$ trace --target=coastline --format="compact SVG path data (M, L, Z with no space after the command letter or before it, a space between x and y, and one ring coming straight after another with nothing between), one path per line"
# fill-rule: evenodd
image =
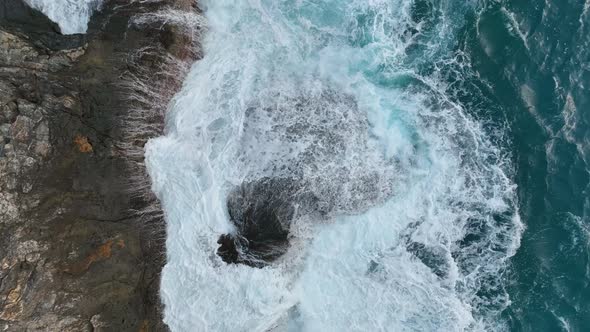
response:
M0 126L2 138L0 149L0 240L4 244L0 250L0 300L0 327L7 331L36 330L83 331L157 331L168 330L162 321L162 309L159 297L159 273L165 261L165 227L162 213L154 196L143 163L143 146L148 139L162 133L167 104L179 89L190 65L201 56L199 46L198 10L191 0L171 0L137 3L119 0L106 1L102 10L93 15L86 35L61 35L55 25L40 13L23 5L22 0L6 0L0 7ZM169 20L170 10L185 13L184 20Z

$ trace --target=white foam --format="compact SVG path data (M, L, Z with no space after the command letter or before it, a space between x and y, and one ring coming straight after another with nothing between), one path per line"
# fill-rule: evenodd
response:
M70 34L85 33L87 30L89 21L94 11L99 9L103 2L103 0L25 0L30 6L42 12L50 19L59 25L62 34Z
M530 50L528 43L528 33L524 33L522 30L518 21L515 14L504 7L503 8L502 6L501 11L505 16L508 20L510 24L508 26L509 31L513 32L520 38L524 45L527 50Z
M442 43L429 43L426 37L418 36L408 43L405 31L413 23L409 13L411 1L316 1L214 0L202 2L210 27L204 42L205 58L194 65L183 89L174 100L164 136L150 141L146 148L147 166L153 181L153 188L162 201L168 222L167 263L163 270L161 289L165 308L165 321L173 331L265 331L269 330L338 331L396 330L449 331L500 329L497 315L509 302L502 288L502 271L519 244L521 227L516 206L515 187L510 178L510 164L499 147L493 144L480 124L464 108L446 97L446 85L435 77L417 75L408 51L416 42L425 43L424 58L440 54L453 29L445 25L434 29ZM226 211L226 194L245 180L290 174L307 182L318 196L335 203L328 220L297 219L292 227L292 247L286 256L273 265L261 269L224 263L216 254L218 236L233 230ZM362 179L369 175L378 185ZM439 22L453 22L449 16ZM366 204L356 204L355 196Z

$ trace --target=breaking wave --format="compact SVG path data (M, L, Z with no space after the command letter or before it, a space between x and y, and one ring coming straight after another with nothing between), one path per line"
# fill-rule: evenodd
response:
M204 58L194 65L168 114L166 135L150 141L146 147L146 161L156 195L162 200L167 220L167 262L162 275L161 293L165 306L165 322L175 331L263 331L274 330L323 331L360 331L381 330L424 331L503 330L500 313L509 303L503 274L508 260L517 250L523 226L519 220L512 166L504 148L503 129L474 116L478 104L462 105L455 94L468 92L460 82L472 75L468 58L453 47L465 13L478 10L468 2L389 0L288 0L206 0L201 2L209 27L203 42ZM220 254L220 242L232 249L228 257ZM257 224L264 230L277 229L273 234L260 233ZM270 247L272 254L260 254Z
M62 34L70 34L85 33L88 27L88 24L93 13L101 7L103 0L25 0L25 2L33 8L37 9L45 14L48 18L57 23L61 30Z

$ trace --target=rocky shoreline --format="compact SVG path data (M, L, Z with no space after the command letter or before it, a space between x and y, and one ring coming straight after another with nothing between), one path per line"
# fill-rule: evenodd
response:
M167 105L180 86L191 64L199 57L200 15L192 0L131 1L125 0L110 0L92 17L87 35L61 35L57 26L40 13L27 7L21 0L4 0L0 7L0 244L0 330L9 331L165 331L158 292L159 273L164 262L165 228L161 211L150 189L143 162L143 146L148 139L162 132Z

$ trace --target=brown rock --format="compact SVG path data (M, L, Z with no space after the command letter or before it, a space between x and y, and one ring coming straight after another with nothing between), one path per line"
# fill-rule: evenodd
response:
M0 313L0 319L11 321L17 320L19 316L23 310L23 304L20 300L22 295L22 286L18 283L15 288L11 289L6 296L2 310Z
M93 151L92 145L89 142L87 137L80 135L76 135L74 139L74 142L79 152L85 153L89 153Z
M150 136L159 134L166 105L180 86L189 64L195 59L197 41L175 22L167 29L157 14L152 15L147 25L132 24L133 18L170 9L197 12L192 0L139 1L107 0L103 11L94 15L87 35L61 36L50 21L18 0L0 0L0 133L0 213L0 331L165 331L158 294L159 272L163 263L164 242L153 237L154 231L162 232L164 227L148 185L141 184L142 192L137 194L137 179L149 184L142 163L143 144ZM139 117L132 123L124 116L132 113L137 107L157 116ZM150 206L152 225L146 230L138 212ZM139 137L130 137L126 128L151 128ZM134 80L142 80L148 91L135 90ZM129 100L132 93L153 99Z
M70 266L64 268L64 272L72 274L78 274L85 273L90 267L93 264L100 261L111 258L114 248L120 250L126 248L123 239L119 239L115 242L114 240L109 240L104 243L90 253L88 255L85 259Z

